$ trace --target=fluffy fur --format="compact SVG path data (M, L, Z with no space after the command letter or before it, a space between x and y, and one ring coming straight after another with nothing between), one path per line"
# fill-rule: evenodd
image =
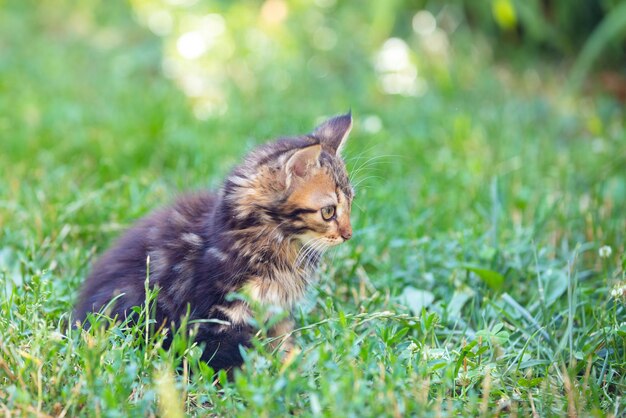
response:
M278 305L289 311L303 297L312 280L312 272L325 248L343 242L351 237L350 213L353 191L339 153L353 124L348 114L329 119L309 135L281 139L255 149L226 179L218 194L202 193L182 198L171 207L148 216L127 232L94 266L82 289L76 308L76 318L83 322L89 312L98 312L116 296L110 316L123 318L132 314L131 308L143 304L145 296L146 261L149 257L149 285L159 288L155 314L158 325L176 326L189 309L191 319L217 319L230 324L200 323L196 338L204 347L203 358L216 370L240 365L242 361L239 346L248 347L254 330L249 324L252 311L246 302L226 297L231 292L243 293L256 302L265 305ZM289 320L277 326L276 334L288 331Z

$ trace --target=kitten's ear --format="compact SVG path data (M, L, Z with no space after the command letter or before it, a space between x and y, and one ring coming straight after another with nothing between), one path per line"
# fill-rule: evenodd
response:
M305 177L313 168L320 167L319 158L323 147L319 144L316 144L296 151L288 160L286 166L287 179L288 179L287 183L289 186L290 181L293 176L300 177Z
M333 154L338 156L352 127L352 120L351 111L346 114L334 117L326 121L317 127L313 133L314 136L319 139L324 149Z

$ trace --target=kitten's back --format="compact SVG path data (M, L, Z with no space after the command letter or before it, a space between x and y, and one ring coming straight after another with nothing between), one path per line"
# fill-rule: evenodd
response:
M76 320L83 321L89 312L98 312L115 296L122 294L116 301L113 310L108 314L112 317L117 314L121 320L131 307L141 305L145 299L145 282L147 274L147 261L150 256L150 282L165 288L158 300L166 302L172 297L185 296L180 288L184 281L180 279L181 272L187 274L190 282L194 273L193 266L197 258L201 256L203 247L209 238L207 222L215 206L216 196L209 193L198 193L179 198L173 206L151 213L128 230L94 265L91 273L82 287L75 313ZM174 276L178 277L179 284L173 284L167 279ZM171 286L176 286L177 295L172 295Z

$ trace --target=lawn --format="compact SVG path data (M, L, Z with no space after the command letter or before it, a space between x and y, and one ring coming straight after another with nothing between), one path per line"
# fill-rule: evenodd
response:
M0 25L0 411L7 416L338 416L550 415L619 416L626 414L626 253L626 115L622 104L593 90L580 93L565 90L567 65L527 50L496 52L479 33L470 32L450 7L437 16L437 29L430 28L427 14L411 21L380 1L366 6L318 0L312 7L297 2L267 1L262 8L251 2L141 1L3 2ZM66 327L78 290L95 258L137 219L186 191L219 187L221 180L249 149L275 136L309 132L321 118L352 108L355 126L344 154L357 191L353 214L354 238L325 257L318 285L296 313L298 353L282 362L260 338L231 382L198 361L200 350L182 332L169 352L160 348L160 335L142 345L144 327L79 330Z

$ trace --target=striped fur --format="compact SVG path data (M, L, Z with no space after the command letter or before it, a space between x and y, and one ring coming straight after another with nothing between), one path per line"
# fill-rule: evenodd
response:
M309 135L281 139L255 149L226 179L219 193L202 193L182 198L171 207L148 216L127 232L94 266L82 289L76 308L76 319L84 321L88 313L101 310L115 295L120 295L109 314L122 318L131 314L131 308L143 304L145 297L146 260L149 256L150 285L160 289L156 304L156 319L159 324L176 326L189 309L191 319L217 319L229 323L201 323L196 339L205 346L203 357L215 370L241 365L239 346L249 347L251 335L255 331L250 325L251 311L246 301L227 297L232 292L242 293L261 305L277 305L288 310L301 300L313 280L312 273L325 249L343 242L351 237L350 212L353 193L344 165L338 153L350 130L352 118L349 114L330 119ZM334 207L334 218L325 221L320 210L328 206ZM287 333L284 320L280 327L281 334Z

